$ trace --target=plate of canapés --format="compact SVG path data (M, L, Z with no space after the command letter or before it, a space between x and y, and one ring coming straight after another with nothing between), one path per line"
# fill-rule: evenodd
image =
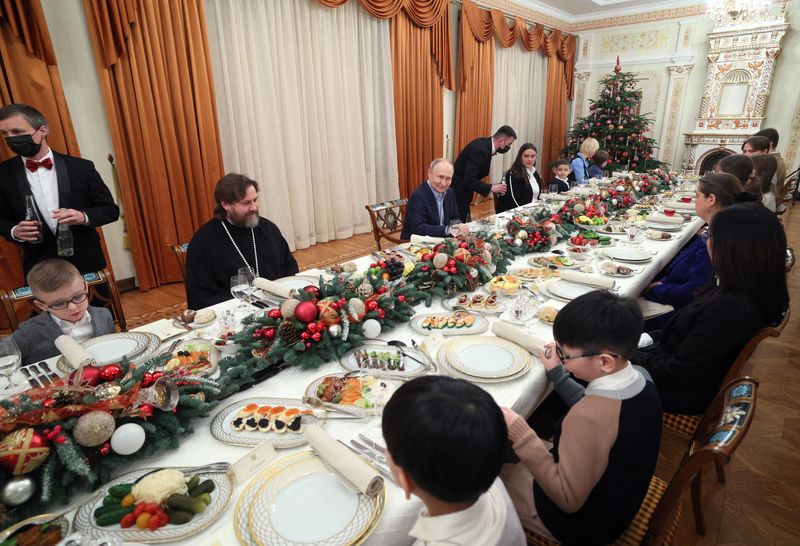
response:
M284 398L249 398L228 405L217 413L211 423L211 433L214 438L224 443L243 446L256 446L268 441L276 448L289 448L305 444L304 427L308 424L324 425L326 420L300 400Z

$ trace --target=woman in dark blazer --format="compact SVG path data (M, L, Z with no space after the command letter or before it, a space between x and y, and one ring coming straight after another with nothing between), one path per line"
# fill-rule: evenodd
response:
M495 212L499 213L536 201L541 193L542 181L539 174L535 169L537 150L533 144L525 143L521 147L515 160L510 169L505 174L502 181L507 187L507 192L503 195L496 194L495 199Z
M709 228L707 245L716 277L710 285L690 303L671 318L662 330L648 331L640 345L648 343L648 336L654 340L652 344L637 351L631 362L648 369L659 391L664 411L685 414L703 414L718 391L730 367L743 347L758 330L768 325L779 323L788 307L789 300L786 281L785 260L787 243L784 230L776 217L759 203L736 204L719 212Z

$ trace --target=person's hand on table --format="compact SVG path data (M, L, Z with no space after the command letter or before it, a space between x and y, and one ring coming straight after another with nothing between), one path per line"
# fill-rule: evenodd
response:
M31 220L22 220L13 228L11 233L12 237L18 240L28 242L37 240L39 238L40 230L40 222Z
M652 289L663 284L662 282L658 281L654 282L653 282L648 285L647 286L644 291L645 294L651 290Z
M515 412L511 409L506 407L501 407L506 424L509 429L515 421L521 416Z
M503 195L506 193L507 189L506 185L502 184L492 184L491 187L491 191L498 194Z
M555 342L550 342L544 346L544 351L540 351L538 356L546 371L549 371L559 366L561 363L556 351L556 346Z
M52 212L52 218L56 219L60 223L67 225L84 225L86 222L86 215L81 211L73 209L57 209Z

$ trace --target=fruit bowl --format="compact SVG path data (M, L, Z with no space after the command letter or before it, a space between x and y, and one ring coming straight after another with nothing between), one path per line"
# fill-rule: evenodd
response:
M239 345L232 341L232 337L239 332L234 331L221 331L213 341L214 346L221 354L230 355L237 353L239 349Z
M591 252L591 248L587 246L571 246L566 249L567 254L573 259L582 261L587 259Z

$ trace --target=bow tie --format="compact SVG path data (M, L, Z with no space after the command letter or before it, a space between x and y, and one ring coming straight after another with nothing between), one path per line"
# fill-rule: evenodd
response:
M50 158L46 158L41 161L36 161L31 159L27 159L25 163L26 167L30 172L34 173L41 167L49 170L53 168L53 163Z

